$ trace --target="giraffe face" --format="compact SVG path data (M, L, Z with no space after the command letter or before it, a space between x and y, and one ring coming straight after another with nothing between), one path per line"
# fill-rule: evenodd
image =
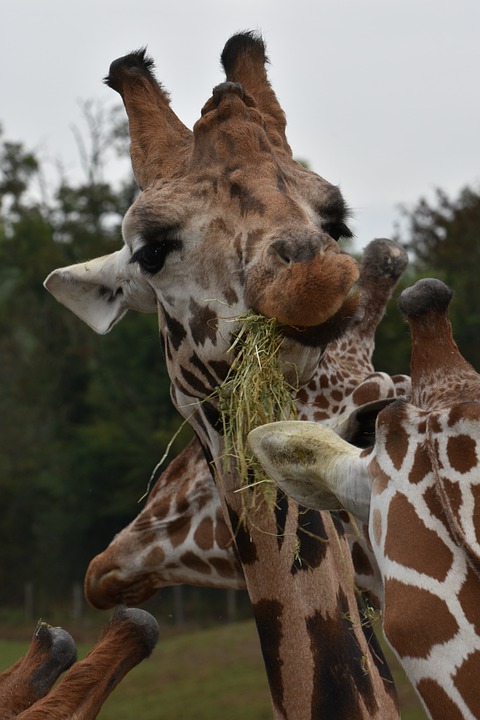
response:
M243 100L233 93L236 102L231 103L232 92L227 84L218 107L207 112L195 126L192 150L171 178L163 178L145 190L130 210L124 222L124 240L130 252L130 261L137 264L146 285L151 287L161 306L178 318L182 315L190 322L193 314L210 314L212 328L223 316L234 317L252 309L277 320L289 328L288 333L306 344L324 344L334 330L324 324L345 324L346 316L352 314L357 299L346 299L358 277L358 269L351 257L341 252L336 241L341 234L349 234L345 224L346 208L339 189L294 162L290 157L275 152L255 111L242 104ZM190 309L192 298L195 302L195 313Z
M121 94L129 117L132 165L142 192L127 214L123 223L124 248L110 256L56 271L46 280L46 287L61 301L99 332L107 332L130 308L147 312L158 311L169 362L176 367L195 353L202 361L224 362L235 320L250 309L277 320L294 345L313 348L312 355L343 331L358 305L356 261L338 248L339 237L352 235L346 225L347 209L339 189L294 161L284 133L285 118L266 76L264 44L258 38L242 35L231 38L222 55L227 81L215 88L192 132L183 125L170 108L167 95L151 74L151 62L140 51L112 63L107 83Z

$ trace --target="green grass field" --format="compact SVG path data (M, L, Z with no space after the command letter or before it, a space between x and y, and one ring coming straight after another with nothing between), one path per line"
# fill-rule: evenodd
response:
M122 682L105 704L98 720L158 720L163 717L172 720L271 720L272 714L265 675L254 623L248 621L161 639L151 658L133 670ZM424 720L426 716L398 664L389 654L388 659L394 672L401 703L403 720ZM13 641L0 641L0 669L6 668L25 652L26 644ZM79 656L83 657L91 646L78 644Z

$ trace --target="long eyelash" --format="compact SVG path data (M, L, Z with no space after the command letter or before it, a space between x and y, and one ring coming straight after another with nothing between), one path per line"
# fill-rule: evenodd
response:
M354 236L352 231L348 227L345 223L341 222L332 222L330 223L325 223L323 226L324 231L331 235L335 240L342 238L351 238Z

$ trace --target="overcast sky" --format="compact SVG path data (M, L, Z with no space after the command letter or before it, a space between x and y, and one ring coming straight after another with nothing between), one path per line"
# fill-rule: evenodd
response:
M440 187L453 196L465 185L480 185L480 0L166 0L19 0L1 5L0 81L1 95L0 120L6 139L18 140L47 159L59 158L74 176L80 165L71 125L80 123L79 100L96 99L110 105L120 102L119 96L101 83L113 59L145 44L155 61L157 77L171 93L173 109L191 128L214 85L222 80L219 57L226 39L237 30L252 29L263 32L271 62L270 78L286 114L288 139L297 158L306 159L314 170L341 187L356 217L351 224L361 248L374 237L391 235L400 204L412 205L422 196L432 197L433 188Z

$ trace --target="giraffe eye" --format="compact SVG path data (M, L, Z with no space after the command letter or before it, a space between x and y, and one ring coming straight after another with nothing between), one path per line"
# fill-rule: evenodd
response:
M174 250L180 249L181 243L177 240L171 240L161 239L148 242L131 257L131 262L137 262L143 272L150 275L155 275L163 268L167 255Z

